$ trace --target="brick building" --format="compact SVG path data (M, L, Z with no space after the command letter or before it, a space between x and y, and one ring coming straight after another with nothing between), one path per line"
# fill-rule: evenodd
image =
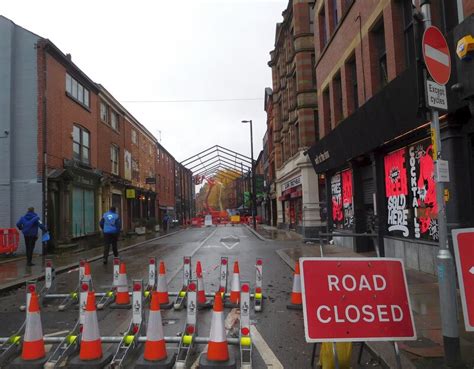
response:
M436 256L438 249L438 227L433 164L428 115L422 108L424 98L420 49L423 26L412 17L412 0L369 0L365 1L317 0L314 7L315 28L318 32L314 40L316 55L315 69L316 73L320 140L311 147L309 154L316 172L326 181L326 189L320 199L327 199L329 220L336 233L353 233L374 232L379 236L376 240L382 255L404 258L408 267L435 274ZM466 108L451 91L449 87L459 79L453 70L448 89L449 111L441 116L442 128L443 156L453 164L450 169L451 181L448 186L451 196L447 205L448 223L451 228L473 220L465 211L459 211L466 200L465 194L469 192L463 173L469 165L467 153L470 147L469 135L464 131L471 116ZM458 24L457 1L432 0L431 10L433 23L445 33L453 50L452 30ZM336 238L335 242L359 251L374 249L374 241L364 238Z
M2 176L0 190L0 228L10 228L29 206L34 206L51 231L53 245L74 245L95 240L99 234L98 222L102 213L112 205L116 206L123 220L124 232L132 232L138 227L147 226L150 230L161 220L162 210L175 212L175 160L158 142L156 138L101 85L94 82L65 54L50 41L18 26L8 19L0 16L0 43L7 56L0 61L0 105L7 107L1 111L1 152L0 171L7 174ZM181 199L190 207L192 197Z
M277 222L279 227L301 230L304 221L308 231L317 229L320 225L319 213L316 208L318 200L318 186L313 185L318 181L308 157L303 154L318 138L318 114L316 100L316 80L313 67L315 59L313 38L314 30L313 1L294 1L290 0L287 8L283 13L283 21L276 26L275 49L270 53L271 59L268 64L272 69L273 97L272 108L274 153L276 170L275 179L275 188L277 211Z

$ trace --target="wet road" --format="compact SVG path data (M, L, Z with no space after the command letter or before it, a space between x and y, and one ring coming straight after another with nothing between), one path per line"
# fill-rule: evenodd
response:
M239 260L241 281L249 281L253 290L255 283L255 262L257 257L263 258L263 294L267 297L264 301L263 312L257 313L251 310L254 337L253 368L309 368L313 346L305 342L302 312L285 309L289 299L292 282L292 271L282 260L275 251L279 249L287 248L298 241L263 241L258 238L244 226L188 229L166 238L155 241L124 252L120 256L126 262L129 281L133 278L143 279L145 285L148 277L148 257L153 256L166 262L169 291L178 291L182 284L182 268L183 256L192 256L193 270L197 259L203 264L206 292L215 292L218 288L218 281L220 256L229 256L229 288L233 262ZM24 319L24 313L18 312L18 306L24 302L25 289L21 288L0 297L0 336L7 336L13 333ZM74 326L78 313L76 309L71 308L63 312L56 311L60 300L52 300L42 310L42 315L44 334L52 334L69 330ZM98 313L101 336L122 335L128 326L131 318L131 311L107 309ZM95 291L105 291L112 285L112 262L105 266L100 262L90 264ZM185 321L185 310L179 311L161 311L165 323L164 332L166 336L172 336L182 331ZM57 292L70 292L77 286L78 270L73 270L57 276ZM198 330L200 336L209 336L211 311L198 311ZM239 353L236 345L231 347L239 364ZM205 346L199 344L192 363ZM236 314L227 308L225 314L230 314L229 320ZM365 354L362 362L369 362L370 358ZM366 367L375 368L379 367L370 362ZM238 321L232 332L236 332ZM107 349L115 349L109 345Z

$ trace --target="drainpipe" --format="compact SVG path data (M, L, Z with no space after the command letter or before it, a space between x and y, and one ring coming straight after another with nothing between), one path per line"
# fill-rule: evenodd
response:
M43 55L43 68L42 73L44 81L42 96L42 140L43 150L42 154L43 158L42 175L42 191L43 195L42 204L42 218L45 225L48 229L48 199L47 156L47 94L47 76L46 51L44 45L41 46L42 50L41 51ZM43 243L42 246L42 254L45 255L47 254L47 244Z

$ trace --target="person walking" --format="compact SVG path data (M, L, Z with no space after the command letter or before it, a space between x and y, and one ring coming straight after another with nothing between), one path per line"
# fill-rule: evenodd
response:
M119 216L116 212L116 209L113 205L108 212L104 213L101 219L99 224L101 229L103 230L105 243L104 247L103 264L107 264L110 247L111 245L113 251L114 257L118 257L117 241L121 230L121 221Z
M170 217L169 217L168 213L165 213L163 219L163 229L164 233L168 233Z
M38 228L41 228L42 232L46 234L47 230L46 228L42 223L38 215L34 211L34 207L29 207L27 213L19 219L16 225L18 229L22 231L25 240L27 261L27 266L33 266L32 260L33 252L38 235Z

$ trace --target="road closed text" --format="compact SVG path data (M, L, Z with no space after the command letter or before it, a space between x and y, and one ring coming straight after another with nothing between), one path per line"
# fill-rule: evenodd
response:
M316 316L318 321L324 324L333 323L358 323L361 321L369 323L378 322L400 322L404 319L403 309L398 304L364 304L362 300L360 304L350 304L346 306L341 306L344 304L332 305L321 305L316 308ZM329 291L334 292L346 292L348 293L360 291L373 291L375 297L377 292L384 291L387 287L387 282L384 276L375 274L370 276L362 275L356 277L350 274L339 276L338 275L327 275L327 286Z

